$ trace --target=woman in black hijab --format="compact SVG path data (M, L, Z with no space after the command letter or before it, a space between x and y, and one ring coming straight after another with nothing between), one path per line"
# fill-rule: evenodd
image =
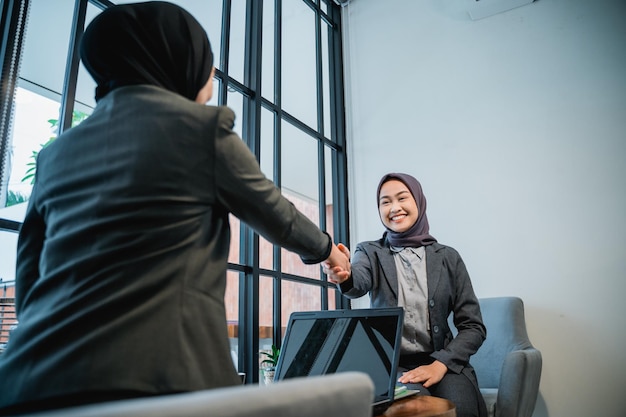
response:
M381 179L377 189L377 202L380 218L386 230L380 240L359 243L351 260L351 272L324 264L324 270L347 298L357 298L369 293L372 307L402 306L405 311L400 366L398 370L399 383L423 393L448 399L454 403L458 417L486 416L486 407L479 390L477 380L469 360L482 344L486 336L479 305L466 268L458 252L452 248L441 244L430 234L426 210L426 200L420 183L412 176L402 173L389 173ZM452 313L458 334L454 339L446 318ZM349 257L348 249L340 246Z
M80 51L82 62L97 84L96 93L96 102L111 91L122 86L142 84L154 85L179 94L191 100L195 100L198 93L210 78L213 67L213 56L208 38L205 31L196 20L185 10L171 3L157 1L135 4L119 5L108 9L96 17L85 32L81 41Z
M298 254L304 263L312 264L324 261L349 269L349 261L325 233L298 211L260 171L256 158L233 131L234 115L229 108L204 105L212 95L213 56L205 31L191 15L179 7L164 1L112 6L94 19L83 35L81 51L84 64L97 82L96 106L91 116L59 137L39 153L35 183L19 238L16 274L16 307L19 323L0 359L0 415L120 399L199 390L241 384L230 354L224 300L230 233L229 214L235 215L272 242Z

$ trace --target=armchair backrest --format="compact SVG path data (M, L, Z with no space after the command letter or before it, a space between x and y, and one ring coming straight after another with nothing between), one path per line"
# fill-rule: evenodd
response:
M475 369L480 389L485 400L490 417L531 417L537 401L542 365L541 352L533 347L528 337L526 328L523 301L517 297L479 298L483 320L487 330L487 338L477 352L470 359L470 363ZM452 332L457 331L451 324ZM452 322L451 316L448 323Z
M471 357L470 362L476 371L480 388L498 388L500 381L503 365L506 355L510 352L533 347L527 335L523 301L517 297L495 297L493 298L483 298L479 300L484 323L487 329L487 338L476 354Z

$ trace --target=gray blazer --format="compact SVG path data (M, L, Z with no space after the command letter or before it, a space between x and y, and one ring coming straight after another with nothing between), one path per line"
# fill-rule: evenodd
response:
M445 364L451 372L460 373L469 365L469 357L476 352L486 337L486 329L483 323L479 304L475 294L465 265L457 251L448 246L436 243L426 246L426 261L430 326L434 352L430 355ZM351 259L352 277L340 285L340 290L347 298L356 298L370 292L371 307L386 307L398 305L398 283L396 266L388 243L382 239L377 241L369 241L358 244ZM454 338L447 321L449 314L453 312L453 321L458 330L458 335Z
M155 394L196 390L240 384L230 353L224 303L230 232L228 216L234 214L272 242L299 254L305 263L317 263L328 257L332 240L296 209L261 172L253 154L233 131L234 113L228 108L201 105L155 86L132 86L116 89L99 101L91 117L68 131L39 152L36 180L19 239L16 286L16 305L19 323L0 359L0 406L87 391L129 390Z

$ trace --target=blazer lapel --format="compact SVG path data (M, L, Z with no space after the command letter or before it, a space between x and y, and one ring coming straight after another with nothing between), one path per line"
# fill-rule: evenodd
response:
M389 287L393 293L394 297L397 301L398 283L397 273L395 261L389 247L383 246L376 249L376 255L378 258L379 262L382 272L380 279L385 279L387 282Z
M438 244L434 242L434 244L426 246L426 252L427 282L429 299L433 299L438 285L440 281L441 274L443 269L443 256L439 250Z

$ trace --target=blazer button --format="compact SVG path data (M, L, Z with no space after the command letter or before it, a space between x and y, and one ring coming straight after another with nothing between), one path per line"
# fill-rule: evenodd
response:
M434 299L430 299L429 304L429 305L431 308L435 306L435 302Z
M435 333L439 333L439 326L437 325L436 324L433 328L433 332Z

